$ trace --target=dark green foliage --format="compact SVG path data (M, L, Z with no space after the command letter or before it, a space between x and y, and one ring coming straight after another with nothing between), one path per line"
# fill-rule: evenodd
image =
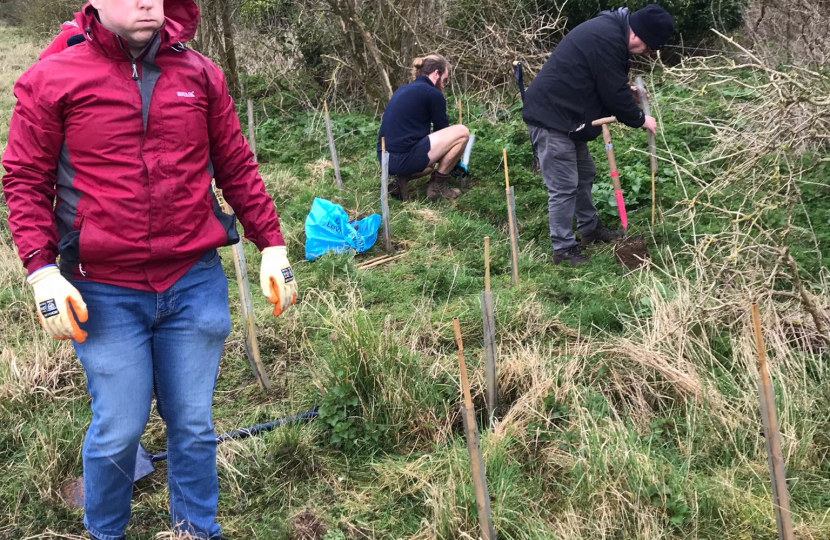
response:
M713 3L707 0L635 0L631 1L613 0L577 0L567 2L564 6L562 14L568 18L567 26L571 28L595 16L603 10L627 7L633 12L651 3L661 4L674 18L677 33L669 43L693 48L708 39L715 37L710 30L714 28L721 32L730 32L741 28L745 21L749 0L726 0L722 2ZM552 3L539 8L554 9L556 5Z

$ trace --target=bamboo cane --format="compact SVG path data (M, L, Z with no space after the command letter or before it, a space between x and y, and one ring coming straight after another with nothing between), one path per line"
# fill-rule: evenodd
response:
M461 99L457 99L458 111L458 123L459 125L463 124L462 109L462 103Z
M398 259L406 255L408 253L402 253L397 255L391 256L387 256L379 260L374 261L368 264L368 262L357 267L358 270L366 270L374 268L388 263Z
M475 411L472 401L463 350L463 345L458 318L454 318L453 323L455 338L458 349L458 357L464 404L462 411L464 420L467 443L476 500L482 540L495 540L495 532L493 527L488 489L475 418Z
M751 311L759 364L759 399L765 437L773 496L773 505L780 540L794 540L791 518L787 485L779 431L776 418L774 396L766 361L766 355L761 326L759 309L757 303L752 303Z
M518 257L517 234L514 212L511 211L511 202L512 196L509 178L508 166L506 149L503 149L503 154L505 177L506 192L508 207L508 222L510 238L511 248L512 278L514 286L519 286L518 263Z

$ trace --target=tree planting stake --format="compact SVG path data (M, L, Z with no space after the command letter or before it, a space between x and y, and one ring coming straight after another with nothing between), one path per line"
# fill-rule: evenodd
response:
M339 189L343 191L343 185L340 171L339 162L337 154L328 110L326 101L324 101L324 116L329 147L334 170L335 178Z
M505 179L508 213L508 221L511 249L512 281L514 286L518 286L519 282L518 267L518 256L517 231L515 211L515 201L513 188L510 186L508 168L506 149L503 149L503 155L505 175Z
M655 135L648 130L647 135L649 147L650 161L651 168L652 206L651 223L653 227L655 223L656 189L655 180L657 168L656 153ZM637 89L643 111L646 116L651 116L650 106L642 77L638 76L635 80L635 84Z
M785 470L775 409L774 393L771 383L766 361L766 355L761 326L759 309L757 303L752 303L751 311L759 364L759 372L760 378L758 384L760 409L764 431L772 489L773 506L780 540L794 540Z
M463 351L463 346L458 318L454 318L453 322L455 337L458 349L458 358L464 403L462 407L462 416L464 424L473 481L482 540L495 540L495 533L492 520L489 493L486 478L485 469L481 452L479 436L475 419L475 412L470 392L469 383Z
M485 286L482 295L483 327L485 364L486 402L491 425L495 423L497 410L497 369L493 297L490 286L489 236L484 238Z
M384 248L387 254L392 252L391 238L389 224L388 189L388 177L389 155L386 151L385 142L385 137L381 139L382 147L382 159L381 192L382 215L383 227L383 236Z

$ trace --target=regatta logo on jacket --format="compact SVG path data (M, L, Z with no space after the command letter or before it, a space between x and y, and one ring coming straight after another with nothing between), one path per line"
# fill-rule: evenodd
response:
M195 92L182 92L181 91L177 92L177 97L191 98L195 98Z

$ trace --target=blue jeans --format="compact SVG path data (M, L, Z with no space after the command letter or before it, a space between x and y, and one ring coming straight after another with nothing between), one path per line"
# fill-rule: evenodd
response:
M84 525L91 534L101 540L116 540L123 536L130 517L135 461L139 440L149 416L152 396L155 392L158 410L166 425L168 458L167 465L171 518L174 529L202 538L218 536L221 530L215 520L218 500L218 480L216 466L216 444L211 412L213 395L224 341L229 333L228 286L217 251L211 250L171 287L162 293L147 292L93 282L73 281L88 306L89 321L81 326L89 335L83 344L75 344L75 350L85 371L93 416L83 447L85 506Z

